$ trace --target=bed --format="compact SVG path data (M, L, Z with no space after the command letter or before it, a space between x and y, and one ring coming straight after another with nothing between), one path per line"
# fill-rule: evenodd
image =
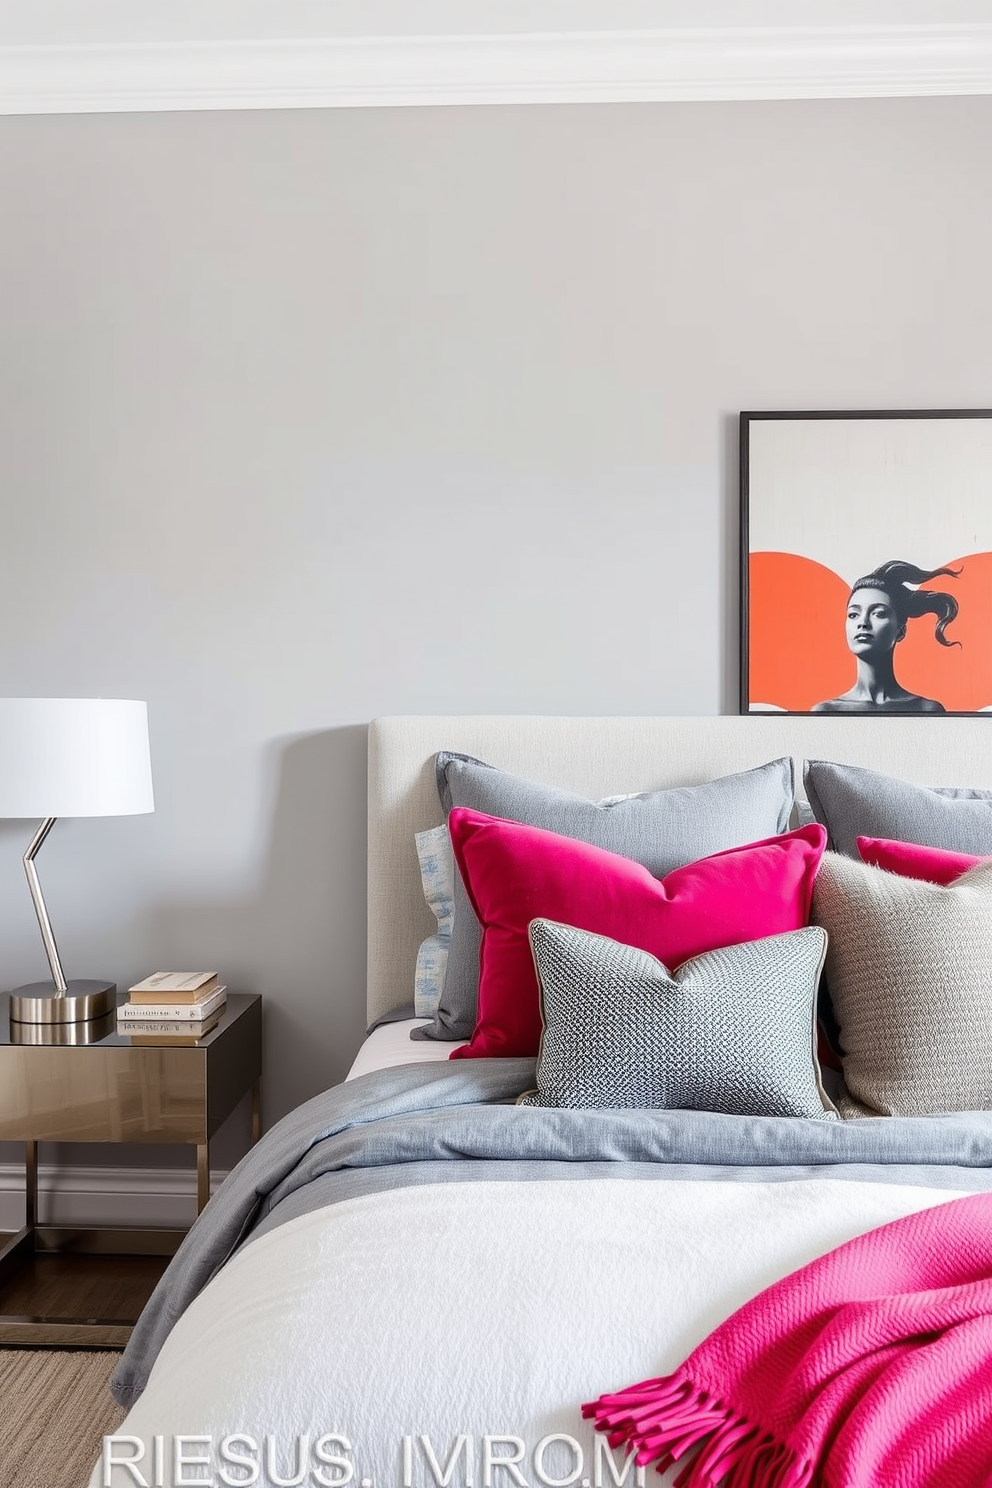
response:
M631 1381L668 1372L749 1297L834 1247L890 1221L992 1188L992 1119L984 1109L873 1120L807 1119L674 1109L574 1109L516 1104L536 1084L534 1055L448 1059L453 1043L412 1040L407 1016L418 947L436 926L426 906L413 837L444 822L434 772L438 751L456 751L508 773L594 801L711 782L783 758L833 761L972 796L992 785L984 719L827 717L548 718L532 717L385 717L369 730L368 963L366 1005L373 1031L345 1082L301 1106L265 1137L214 1197L156 1291L114 1381L129 1414L90 1482L97 1484L356 1484L363 1488L614 1487L626 1469L579 1413L582 1403Z

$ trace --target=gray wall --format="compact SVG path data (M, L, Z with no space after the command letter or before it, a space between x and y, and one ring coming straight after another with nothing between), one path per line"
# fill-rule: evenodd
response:
M149 700L158 811L149 818L61 823L43 854L42 872L69 973L131 979L160 965L217 965L231 984L266 996L268 1121L344 1073L364 1028L364 724L380 712L716 712L733 708L736 677L736 413L740 408L970 406L992 403L992 99L871 102L6 118L0 121L0 494L3 515L0 692L7 695L110 695ZM0 825L0 986L41 976L44 966L20 866L27 824Z

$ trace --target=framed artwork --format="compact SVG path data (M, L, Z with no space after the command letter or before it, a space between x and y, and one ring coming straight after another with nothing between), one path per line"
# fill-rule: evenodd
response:
M741 712L992 715L992 410L878 412L747 412L740 415L741 497Z

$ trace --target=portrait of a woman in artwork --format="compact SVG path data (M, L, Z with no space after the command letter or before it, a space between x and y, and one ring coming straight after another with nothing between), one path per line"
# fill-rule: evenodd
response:
M906 637L909 623L929 617L934 618L934 639L945 648L962 644L948 637L946 631L958 614L958 600L949 592L918 587L941 577L958 579L961 569L941 568L925 570L902 560L890 560L854 582L848 600L845 625L847 645L856 660L857 673L854 685L840 696L813 704L812 712L843 713L851 712L946 713L941 701L913 693L899 683L895 671L897 647Z
M762 412L741 414L741 707L744 712L860 716L992 715L992 409L928 412Z

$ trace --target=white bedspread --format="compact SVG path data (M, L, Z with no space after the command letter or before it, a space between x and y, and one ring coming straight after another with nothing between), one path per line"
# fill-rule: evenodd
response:
M447 1060L454 1048L462 1046L467 1040L448 1042L429 1040L411 1040L410 1029L424 1026L430 1019L408 1019L380 1025L369 1034L360 1047L346 1078L352 1080L373 1070L390 1068L409 1063L421 1064Z
M451 1488L487 1488L486 1459L522 1453L516 1479L507 1467L489 1469L489 1488L551 1488L567 1480L578 1488L614 1488L579 1406L601 1393L674 1368L713 1327L764 1286L869 1228L961 1195L927 1188L817 1179L776 1183L560 1181L446 1183L354 1198L299 1218L249 1244L221 1271L179 1321L162 1349L146 1390L118 1433L139 1438L146 1454L136 1468L95 1469L90 1486L258 1483L268 1488L345 1482L346 1466L321 1464L333 1452L354 1466L353 1488L433 1488L444 1475L430 1466L430 1450L442 1467L460 1436L467 1437L450 1478ZM188 1461L210 1457L211 1468L176 1467L175 1436L202 1436L182 1449ZM222 1442L236 1432L250 1439L228 1447L254 1466L223 1466ZM554 1432L575 1440L544 1447L540 1442ZM347 1437L348 1445L317 1442L329 1432ZM114 1451L122 1459L138 1449L119 1440ZM155 1436L161 1437L161 1473L155 1472ZM295 1466L304 1435L303 1476Z

